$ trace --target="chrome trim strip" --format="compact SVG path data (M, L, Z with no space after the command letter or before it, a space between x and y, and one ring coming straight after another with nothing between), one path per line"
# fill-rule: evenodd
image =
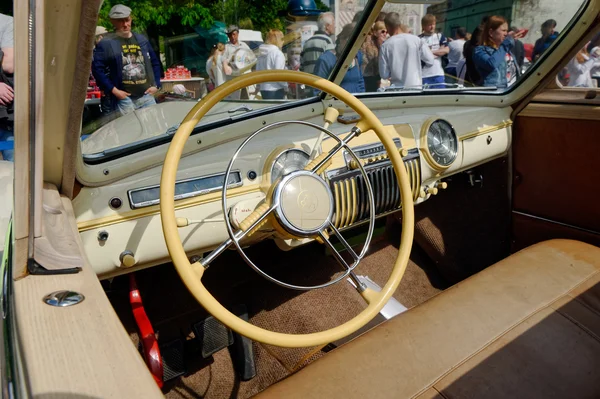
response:
M566 223L556 221L541 217L522 212L517 211L513 210L512 213L522 216L528 217L534 219L550 223L564 227L566 227L587 233L596 235L600 235L600 232L580 227L576 226Z
M136 193L141 191L160 188L160 185L149 186L128 190L127 193L131 209L138 209L159 204L160 200L159 198L154 200L139 202L135 203L132 197L132 193ZM186 193L175 195L175 201L207 194L214 192L221 191L223 188L223 184L202 190L193 191ZM224 178L226 173L217 173L215 174L202 176L176 181L175 185L188 182L222 175ZM235 188L243 185L242 176L240 170L232 171L232 175L236 175L239 179L239 182L233 183L226 186L229 188Z

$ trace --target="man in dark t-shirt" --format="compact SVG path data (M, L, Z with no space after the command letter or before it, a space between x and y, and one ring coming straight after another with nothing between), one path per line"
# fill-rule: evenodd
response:
M154 95L160 87L160 77L162 70L160 62L147 39L143 35L131 32L131 8L118 4L110 9L109 16L115 29L115 33L102 39L97 45L94 51L94 58L92 66L92 72L100 88L106 93L110 93L112 110L118 109L123 115L140 108L155 104Z

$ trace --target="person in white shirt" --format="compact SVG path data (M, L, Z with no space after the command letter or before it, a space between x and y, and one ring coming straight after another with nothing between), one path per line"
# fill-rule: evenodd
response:
M448 42L446 37L441 33L436 33L436 17L431 14L426 14L422 19L422 34L418 36L422 41L431 51L435 57L435 61L433 65L430 66L424 65L422 72L423 85L429 85L430 88L444 88L443 82L445 82L444 71L442 65L442 57L449 53Z
M266 34L265 43L259 47L259 54L256 71L267 70L281 70L285 69L285 57L281 50L283 43L283 34L281 30L272 29ZM284 99L287 82L268 82L260 84L260 90L262 98L266 100L271 99Z
M600 47L595 47L588 53L586 46L567 64L567 70L570 75L568 85L570 87L578 87L591 88L595 87L591 74L592 69L600 67Z
M460 61L464 59L463 50L464 50L465 40L467 33L466 29L463 27L461 27L456 30L455 36L455 40L451 41L448 45L449 50L448 59L448 64L445 69L446 74L450 77L457 77L458 75L457 67Z
M240 75L239 71L235 68L235 55L238 50L243 49L250 51L249 46L245 43L239 41L239 28L235 25L230 25L227 30L227 35L230 41L225 46L225 50L222 55L223 59L223 68L226 75L225 77L226 81L230 80L236 76ZM241 90L238 90L226 98L235 100L241 98ZM247 88L245 88L246 96L250 96L247 92ZM248 73L251 71L249 70L244 73Z
M385 41L381 47L379 55L379 71L382 79L389 79L394 87L409 87L420 88L422 85L422 72L421 65L429 66L433 66L434 62L434 56L427 46L416 36L407 33L409 28L401 24L401 20L399 14L395 12L391 12L385 16L384 22L390 38Z
M212 54L207 61L206 68L207 73L213 85L213 89L221 85L225 82L225 74L222 54L225 49L225 45L222 43L217 43L213 49Z

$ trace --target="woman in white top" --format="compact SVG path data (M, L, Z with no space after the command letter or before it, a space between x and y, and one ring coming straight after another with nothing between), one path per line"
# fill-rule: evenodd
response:
M590 88L594 86L591 74L592 69L600 67L600 47L595 47L588 53L586 48L583 48L567 65L567 70L569 74L569 80L568 87L583 87Z
M446 74L453 77L457 77L459 75L459 71L457 69L459 62L464 59L463 52L464 47L465 43L465 39L467 35L467 31L463 26L457 29L455 36L455 40L451 41L448 45L449 49L448 59L448 63L445 69Z
M225 77L222 53L225 49L224 43L219 43L213 47L212 53L208 60L207 59L206 70L208 75L215 88L221 85L225 82Z
M266 35L265 44L262 44L259 48L259 57L258 57L256 70L258 71L262 70L285 69L285 57L281 50L283 43L283 33L279 30L271 29ZM260 84L260 91L263 99L284 99L287 86L287 82L269 82Z

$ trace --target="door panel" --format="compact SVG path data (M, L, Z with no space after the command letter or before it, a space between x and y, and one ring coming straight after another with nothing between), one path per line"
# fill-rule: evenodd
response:
M532 104L516 119L513 138L513 249L519 249L536 242L551 238L573 238L596 244L600 243L600 208L597 202L600 189L597 179L597 167L596 162L599 157L600 141L600 124L598 107L578 107L578 112L574 113L568 105L557 107L552 117L547 117L535 112L536 105Z

